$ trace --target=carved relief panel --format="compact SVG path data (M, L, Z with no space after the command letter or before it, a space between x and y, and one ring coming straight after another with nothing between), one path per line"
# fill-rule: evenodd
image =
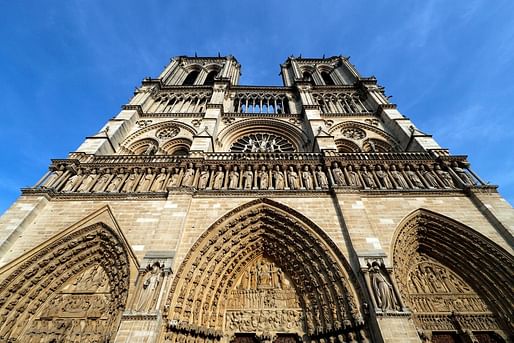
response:
M57 292L41 308L33 320L28 324L20 338L20 342L50 342L54 340L58 342L100 342L109 341L111 333L110 331L115 309L111 308L111 292L106 273L100 265L91 267L72 279Z
M260 256L240 275L230 295L226 313L226 329L231 332L261 332L265 331L302 333L303 314L299 300L289 278L270 258Z

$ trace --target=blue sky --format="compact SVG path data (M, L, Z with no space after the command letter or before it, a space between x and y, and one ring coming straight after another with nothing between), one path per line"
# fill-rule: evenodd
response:
M178 55L202 55L233 54L242 65L242 84L280 85L279 66L290 54L312 57L339 55L351 56L351 60L364 76L375 75L404 115L412 119L422 131L433 134L438 142L455 154L467 154L475 171L484 179L500 186L501 194L514 204L514 106L514 1L446 1L244 1L120 1L69 0L26 1L2 1L2 19L0 23L0 108L2 115L0 143L3 148L0 171L0 213L18 197L20 187L33 185L47 169L51 158L62 158L77 148L85 137L94 133L128 101L134 88L146 76L157 76L171 57Z

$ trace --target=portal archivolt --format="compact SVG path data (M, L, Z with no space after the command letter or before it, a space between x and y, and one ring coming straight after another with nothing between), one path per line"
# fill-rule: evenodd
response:
M114 338L112 334L117 326L127 298L129 271L128 256L121 239L116 232L104 224L99 223L78 230L47 243L38 250L20 261L18 266L4 268L3 279L0 285L0 341L35 342L111 342Z
M302 215L283 205L265 199L253 201L231 212L219 220L198 239L181 265L174 280L167 303L169 323L165 336L167 340L180 342L193 338L202 341L216 341L241 332L264 332L277 334L294 333L300 337L305 334L313 338L338 339L356 341L366 340L363 321L358 306L360 302L354 289L355 281L345 259L323 231Z
M449 218L426 210L420 209L406 218L396 236L393 253L395 276L401 295L413 313L416 324L425 339L435 342L444 341L454 336L467 336L474 341L487 342L501 342L498 335L512 334L514 318L512 312L514 297L512 290L512 283L514 279L514 259L505 250L472 229ZM479 335L486 337L483 341Z

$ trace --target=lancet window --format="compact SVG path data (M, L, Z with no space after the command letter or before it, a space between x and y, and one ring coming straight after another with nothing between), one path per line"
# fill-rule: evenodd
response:
M192 70L187 76L183 83L183 85L194 85L197 78L199 74L199 71L197 70Z
M247 93L241 93L236 95L234 102L234 111L238 113L275 114L281 114L290 113L287 97L285 94Z

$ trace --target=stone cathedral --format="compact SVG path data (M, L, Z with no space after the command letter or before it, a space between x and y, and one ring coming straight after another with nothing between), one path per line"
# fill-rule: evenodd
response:
M52 160L48 172L32 187L26 189L0 220L0 342L281 343L431 342L435 343L514 342L514 211L493 186L481 180L463 156L453 155L417 127L392 104L374 77L362 77L346 57L315 58L289 57L280 67L283 86L240 86L241 67L235 57L179 57L174 58L157 78L145 78L121 111L65 158Z

